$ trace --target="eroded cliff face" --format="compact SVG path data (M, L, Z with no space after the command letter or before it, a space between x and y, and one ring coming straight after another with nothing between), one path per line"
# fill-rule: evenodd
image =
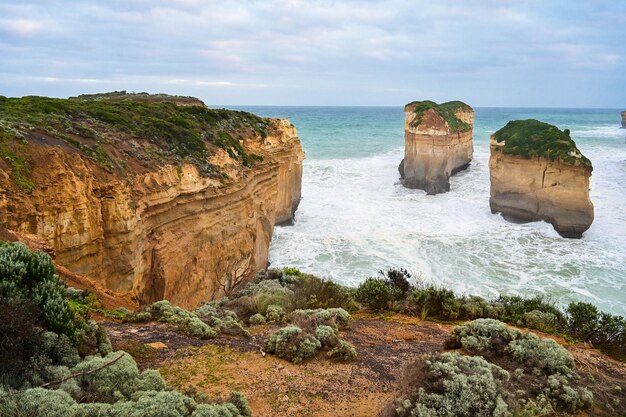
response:
M621 121L622 127L626 129L626 111L622 111L621 113L622 123Z
M415 113L415 103L405 106L405 156L399 167L400 175L405 186L409 188L423 189L430 195L446 192L450 190L449 176L466 168L472 160L473 154L473 142L472 135L474 119L474 113L469 106L453 110L454 116L466 125L455 129L450 124L439 112L433 109L429 109L420 114Z
M556 231L564 237L580 238L593 222L594 216L594 208L589 196L589 181L591 174L591 168L566 164L558 160L553 161L545 157L537 156L530 158L502 153L500 149L504 144L498 143L492 134L490 142L491 153L490 158L490 175L491 187L490 206L493 213L500 212L505 216L524 221L544 220L552 224Z
M266 266L270 241L275 224L291 221L300 200L303 152L294 126L287 120L270 119L264 135L242 130L242 148L260 160L248 167L243 166L234 152L217 148L207 159L220 175L204 175L194 163L145 163L140 158L126 157L123 171L102 168L98 162L61 140L35 131L26 134L23 146L26 160L31 167L32 191L19 190L11 179L12 168L0 161L0 223L8 229L38 236L54 248L57 263L76 273L88 276L102 286L117 293L134 294L141 303L164 299L185 307L193 307L204 301L221 295Z

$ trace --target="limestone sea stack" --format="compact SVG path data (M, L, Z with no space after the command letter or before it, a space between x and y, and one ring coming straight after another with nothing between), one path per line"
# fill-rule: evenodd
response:
M622 122L621 120L622 128L626 128L626 111L622 111L621 114Z
M192 308L207 300L222 296L266 266L270 241L275 224L290 222L300 200L303 153L295 127L288 120L262 118L250 113L208 108L199 100L186 97L115 92L62 100L40 97L0 98L0 225L16 233L36 235L56 252L56 262L74 273L87 276L100 286L116 293L134 296L143 304L166 298L176 305Z
M577 148L575 142L571 139L569 130L562 131L555 126L532 119L512 121L492 135L490 141L490 206L493 213L500 212L506 217L523 221L533 221L544 220L550 223L561 236L571 238L581 238L583 233L590 227L594 218L594 208L589 196L589 181L592 171L592 164Z
M405 105L405 156L399 167L401 179L405 187L425 190L428 195L432 195L449 191L450 187L449 179L451 175L466 168L472 160L473 154L473 144L472 135L474 119L473 109L465 103L458 101L454 101L438 104L431 101L416 101Z

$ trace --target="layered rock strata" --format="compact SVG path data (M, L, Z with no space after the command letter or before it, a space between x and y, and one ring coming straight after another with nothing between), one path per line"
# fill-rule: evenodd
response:
M582 155L569 135L569 130L560 131L557 127L534 120L509 122L505 127L492 135L490 141L490 179L491 183L490 206L493 213L501 212L504 216L515 220L528 221L544 220L550 223L561 236L571 238L580 238L593 222L594 216L594 208L589 196L589 185L592 168L591 162Z
M187 308L222 295L266 266L270 241L275 224L290 222L300 200L303 153L295 127L287 120L263 119L248 113L207 109L202 103L179 106L160 97L156 103L96 101L92 99L58 100L41 99L35 104L0 98L0 143L4 158L0 162L0 224L12 231L37 235L54 249L57 263L76 273L88 276L102 286L118 293L133 294L143 304L164 298ZM38 107L53 108L53 118L48 114L19 113L22 107L30 109ZM64 122L58 126L55 111Z
M399 167L400 174L404 187L424 190L430 195L446 192L450 190L449 180L450 176L468 167L473 157L473 144L472 135L474 119L474 113L471 107L459 101L448 102L438 105L430 101L411 102L405 106L405 156Z

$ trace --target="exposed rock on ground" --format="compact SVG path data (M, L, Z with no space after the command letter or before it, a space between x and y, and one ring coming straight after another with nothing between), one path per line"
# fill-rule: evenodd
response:
M472 135L474 119L474 113L471 107L459 101L448 102L439 105L430 101L411 102L405 106L405 156L399 167L400 174L403 184L409 188L423 189L430 195L446 192L450 190L449 177L462 169L467 168L473 157L473 146Z

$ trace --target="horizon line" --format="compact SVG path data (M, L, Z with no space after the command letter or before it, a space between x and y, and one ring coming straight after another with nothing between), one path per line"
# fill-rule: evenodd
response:
M344 104L338 105L322 105L284 104L204 104L210 108L223 108L240 106L241 107L297 107L320 108L330 107L341 108L359 107L366 108L394 108L403 107L406 105L348 105ZM611 110L624 111L626 110L626 106L620 107L569 107L547 106L469 106L473 108L492 109L549 109L572 110Z

